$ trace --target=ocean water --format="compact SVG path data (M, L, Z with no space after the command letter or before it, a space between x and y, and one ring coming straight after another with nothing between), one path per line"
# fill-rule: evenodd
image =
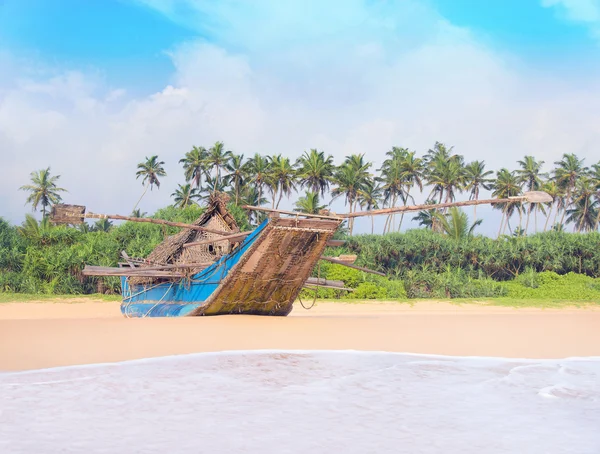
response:
M600 454L600 358L579 358L559 360L525 360L430 356L388 353L344 352L270 352L199 354L111 364L0 374L0 453L338 453L540 453Z

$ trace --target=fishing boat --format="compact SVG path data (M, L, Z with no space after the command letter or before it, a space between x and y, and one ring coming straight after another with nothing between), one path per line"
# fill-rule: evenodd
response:
M328 257L322 255L327 246L339 246L344 242L332 238L344 221L351 218L448 207L491 203L548 201L549 195L535 191L517 197L427 205L406 206L338 215L327 211L317 214L302 213L247 206L242 208L265 212L269 215L252 231L242 233L226 206L227 196L216 193L212 195L204 213L192 224L173 222L157 219L88 213L83 205L54 205L50 218L54 223L73 224L82 223L85 218L108 218L168 225L183 228L178 234L168 237L145 259L130 258L123 250L123 261L116 267L85 266L82 274L90 276L121 276L122 291L121 311L125 317L169 317L235 314L282 316L289 314L302 289L306 287L346 289L342 281L332 281L310 276L320 259L379 275L385 274L355 265L356 256Z

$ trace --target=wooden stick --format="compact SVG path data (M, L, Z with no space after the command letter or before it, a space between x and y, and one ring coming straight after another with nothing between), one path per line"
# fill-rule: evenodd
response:
M345 286L343 281L335 280L329 280L322 278L309 277L306 281L305 285L306 284L313 285L326 285L334 287L341 287Z
M238 234L222 236L218 238L212 238L201 240L200 241L187 243L183 245L183 248L193 247L198 245L211 244L216 242L225 241L232 241L244 238L253 232L243 232Z
M251 206L245 205L240 208L248 210L276 213L304 217L309 217L325 219L334 220L340 220L340 216L329 216L313 214L300 212L280 210L261 207Z
M190 224L178 222L173 222L160 219L145 218L117 215L111 215L91 213L85 213L84 218L107 219L124 220L128 221L145 223L149 223L161 225L166 225L176 227L201 231L211 233L222 235L227 232L194 225L195 224Z
M455 207L475 205L486 204L494 204L512 202L526 201L527 197L525 196L514 197L501 199L486 199L444 203L424 205L404 206L375 210L341 214L338 216L345 218L351 218L401 212L420 211L450 207Z
M347 242L344 240L329 240L326 242L326 246L331 247L337 247L342 246Z
M325 285L306 284L302 287L307 288L330 288L338 290L353 291L354 291L354 289L342 287Z
M348 263L331 257L321 256L320 259L323 260L333 263L345 266L365 272L378 275L385 277L386 275L383 273L372 270Z

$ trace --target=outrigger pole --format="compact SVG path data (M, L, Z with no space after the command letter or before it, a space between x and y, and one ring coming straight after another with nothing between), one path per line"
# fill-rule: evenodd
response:
M342 218L350 218L388 214L403 212L420 211L451 207L457 207L477 205L488 204L513 203L517 202L534 203L547 203L553 200L551 196L545 192L541 191L532 191L522 194L524 195L498 199L485 199L443 203L422 205L403 206L390 208L350 213L336 215Z
M226 234L222 231L185 223L168 221L159 219L134 217L110 214L85 213L87 207L78 205L57 204L53 206L50 216L51 222L57 224L82 224L85 219L108 219L157 224L196 230L209 233L217 234L221 236L218 240L222 241L228 236L239 236L239 231L232 234Z

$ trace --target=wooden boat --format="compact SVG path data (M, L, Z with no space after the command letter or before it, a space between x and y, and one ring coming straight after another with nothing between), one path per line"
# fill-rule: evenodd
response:
M154 219L85 213L85 207L76 205L55 205L50 218L56 223L80 223L85 218L112 218L177 226L184 228L181 232L164 240L145 260L132 259L124 253L125 262L114 268L86 266L82 274L94 276L121 276L123 301L120 308L125 317L171 317L228 314L247 314L285 316L292 310L293 304L303 287L331 287L345 290L342 282L309 277L318 261L322 259L376 274L383 274L354 265L355 256L334 258L321 256L326 246L344 244L331 238L345 219L361 216L428 209L446 206L458 206L511 201L547 201L547 194L538 192L510 199L497 199L402 207L339 215L328 213L317 215L254 207L243 208L268 212L270 216L251 232L240 232L235 220L227 211L225 197L215 194L201 217L192 224L177 223Z

